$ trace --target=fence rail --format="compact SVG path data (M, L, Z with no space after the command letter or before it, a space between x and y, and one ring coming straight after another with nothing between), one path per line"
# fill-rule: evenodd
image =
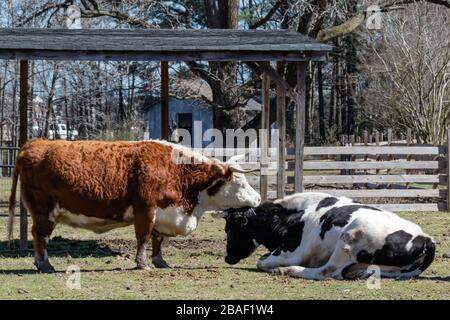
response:
M338 146L334 147L304 147L304 155L340 155L344 154L357 155L434 155L445 154L447 148L443 146Z
M425 146L421 145L385 146L362 145L354 146L306 147L303 151L304 160L303 165L302 180L306 191L317 191L329 193L333 195L359 198L374 199L390 198L389 203L375 203L379 207L394 211L425 211L448 210L447 202L449 190L448 146ZM257 148L251 149L206 149L200 150L203 154L225 160L234 155L240 154L244 155L240 163L244 169L257 169L263 167L267 170L267 180L269 187L267 193L267 197L272 199L276 197L277 172L280 168L277 161L278 149L274 148L268 148L268 155L265 166L261 165L261 150ZM9 196L10 188L10 178L18 149L13 147L0 147L1 158L1 167L0 204L5 204ZM285 149L286 160L283 167L287 172L284 180L286 193L293 192L295 179L293 174L296 160L292 149ZM258 187L260 182L260 176L251 174L246 177L253 186ZM414 155L423 156L430 160L414 159ZM414 201L420 198L420 202Z
M409 141L407 145L373 145L304 147L303 154L303 169L301 178L306 191L319 191L338 196L347 196L353 198L366 198L365 202L379 202L386 198L386 203L371 203L378 207L394 211L425 211L448 210L449 187L448 146L412 145ZM293 171L295 167L295 156L292 149L285 149L286 161L283 166L279 166L276 160L277 154L275 147L267 150L271 156L266 166L268 175L267 180L270 185L278 184L276 172L281 167L288 171ZM261 167L259 160L261 151L253 152L252 156L245 156L246 161L241 162L241 166L246 169L256 169ZM233 150L215 150L215 154L246 154L246 149ZM287 190L293 190L295 176L289 175L283 179ZM248 180L253 186L257 187L260 181L260 176L249 175ZM267 198L276 198L276 193L271 187L267 194Z

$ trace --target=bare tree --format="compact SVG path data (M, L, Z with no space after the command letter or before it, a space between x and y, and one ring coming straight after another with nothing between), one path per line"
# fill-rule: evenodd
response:
M405 10L405 12L392 14L387 22L383 32L383 38L372 42L372 48L375 56L368 65L367 71L372 74L365 101L368 108L365 113L373 119L384 123L397 124L404 128L408 127L413 129L421 142L436 144L445 142L446 129L450 126L450 32L448 25L450 18L450 12L441 10L438 6L417 4Z

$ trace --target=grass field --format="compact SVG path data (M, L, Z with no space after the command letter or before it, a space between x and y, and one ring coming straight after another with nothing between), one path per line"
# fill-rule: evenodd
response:
M255 268L256 259L266 251L261 248L251 257L235 266L230 266L224 263L223 258L225 243L224 222L206 215L194 235L182 238L174 238L164 250L166 260L172 265L172 269L144 271L133 270L135 246L132 227L117 229L102 235L98 235L87 231L61 226L57 227L50 242L49 256L58 273L47 275L36 273L33 265L32 251L22 254L6 250L5 237L6 217L0 217L0 299L202 299L450 299L450 259L442 257L444 253L450 253L450 215L444 211L436 213L409 213L401 215L418 223L438 241L436 259L429 269L419 278L411 280L382 280L380 289L367 289L365 280L351 281L314 281L277 276L258 272ZM65 271L69 265L78 265L81 270L81 289L77 290L67 288L66 283L68 276Z

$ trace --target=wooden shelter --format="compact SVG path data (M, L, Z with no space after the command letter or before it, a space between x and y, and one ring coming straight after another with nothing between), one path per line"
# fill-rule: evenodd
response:
M278 172L277 177L277 196L284 196L285 167L285 100L286 94L296 102L296 138L295 191L302 191L302 185L305 101L305 83L306 65L308 61L324 61L332 47L318 42L300 33L284 30L221 30L217 29L197 30L190 29L176 30L128 30L109 30L87 29L82 30L32 29L0 29L0 59L15 59L20 61L20 146L26 141L28 136L27 120L28 98L28 60L114 60L161 61L161 122L162 137L168 139L168 110L169 84L168 61L247 61L262 74L262 90L263 104L261 129L269 129L269 97L270 79L277 84L277 120L280 131ZM297 65L297 88L291 88L281 73L282 61L295 61ZM21 249L27 248L27 214L21 206ZM267 166L268 134L261 142L261 171ZM263 199L267 196L268 188L267 176L262 175L260 181L260 191ZM277 69L271 66L271 61L277 61Z

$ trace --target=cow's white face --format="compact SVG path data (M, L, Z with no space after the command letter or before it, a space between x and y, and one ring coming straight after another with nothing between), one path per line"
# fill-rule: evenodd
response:
M245 177L245 175L241 173L233 173L233 176L230 181L217 182L223 184L219 189L214 195L210 196L210 202L215 204L214 207L218 210L222 210L230 208L237 208L249 206L253 207L259 205L261 201L261 197L250 185Z
M249 206L253 207L259 205L261 201L261 197L251 186L243 173L233 172L231 179L223 180L219 180L211 187L200 194L201 199L203 203L208 209L219 210L223 210L231 208L239 208ZM236 168L243 169L232 159L227 162L228 165L231 165Z

